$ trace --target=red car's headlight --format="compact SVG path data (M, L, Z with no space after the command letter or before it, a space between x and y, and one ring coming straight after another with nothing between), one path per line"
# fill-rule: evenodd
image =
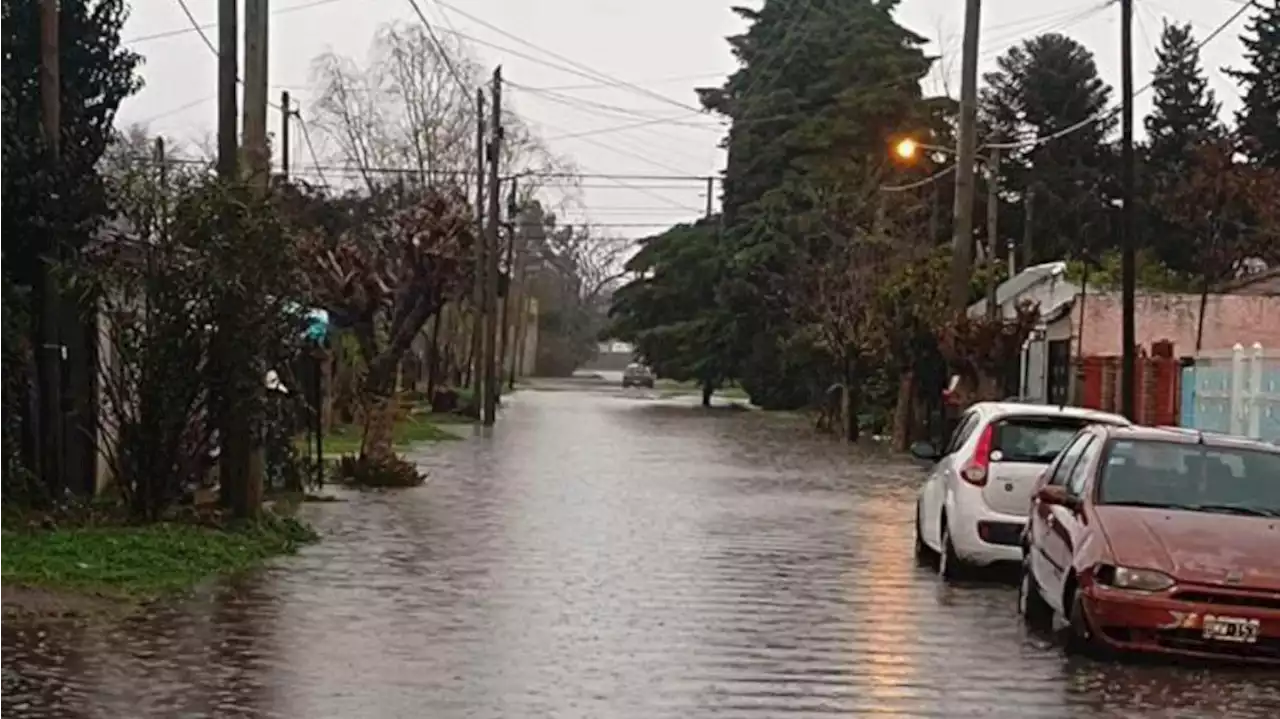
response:
M1103 565L1096 570L1094 575L1097 582L1102 585L1120 589L1147 592L1157 592L1169 589L1176 583L1174 578L1163 572L1155 570L1107 565Z

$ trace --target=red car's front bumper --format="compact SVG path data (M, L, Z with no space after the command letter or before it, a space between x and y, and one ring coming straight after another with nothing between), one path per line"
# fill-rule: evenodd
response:
M1118 650L1149 652L1280 665L1280 594L1253 590L1181 585L1167 592L1149 593L1122 590L1094 584L1085 591L1085 613L1098 639L1104 644ZM1228 641L1204 637L1205 616L1252 620L1259 622L1257 638L1252 641Z

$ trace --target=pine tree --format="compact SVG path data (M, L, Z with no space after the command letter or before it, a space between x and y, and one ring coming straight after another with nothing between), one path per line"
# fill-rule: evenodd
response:
M1218 117L1220 105L1215 98L1202 67L1199 52L1189 24L1183 25L1166 23L1163 30L1153 82L1153 110L1144 122L1148 136L1147 159L1149 173L1175 175L1184 173L1189 166L1196 148L1219 137L1222 130Z
M1171 269L1184 273L1194 270L1196 238L1171 218L1173 208L1164 207L1157 198L1167 197L1170 189L1183 179L1195 164L1200 149L1222 137L1223 129L1218 119L1219 107L1202 68L1198 49L1190 25L1166 24L1163 30L1153 82L1154 97L1152 113L1144 120L1148 136L1141 188L1145 200L1142 244L1150 248L1156 258Z
M1112 91L1099 75L1093 54L1078 42L1061 34L1051 33L1029 39L997 59L997 70L986 74L980 100L982 123L989 139L1010 140L1047 136L1070 129L1067 133L1048 142L1031 144L1005 155L1001 169L1005 187L1022 197L1029 188L1035 191L1035 261L1056 260L1082 253L1088 240L1107 236L1105 223L1107 202L1114 175L1114 155L1106 140L1118 121L1110 112Z
M701 90L703 104L733 121L726 142L728 158L723 185L725 276L721 281L721 302L732 311L742 382L756 403L771 407L794 407L810 400L806 365L790 356L798 343L790 341L799 330L789 292L797 270L834 243L855 233L830 231L830 207L839 204L849 225L870 226L876 203L865 194L870 178L886 166L892 137L930 124L929 104L922 96L920 82L933 65L922 49L927 40L899 25L893 17L896 0L766 0L758 10L734 9L751 23L746 33L728 39L742 67L720 88Z
M1272 168L1280 168L1280 0L1255 0L1260 12L1253 17L1242 40L1249 68L1229 72L1240 82L1243 92L1243 105L1236 118L1246 151L1252 160Z

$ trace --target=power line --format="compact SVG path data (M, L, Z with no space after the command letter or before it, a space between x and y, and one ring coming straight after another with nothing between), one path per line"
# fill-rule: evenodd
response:
M445 48L437 36L434 29L416 0L407 0L421 21L432 43L439 54L440 58L455 81L463 91L476 114L481 112L472 93L474 88L464 81L462 77Z
M597 71L588 66L535 44L465 11L459 9L441 0L435 0L436 5L453 12L520 44L543 53L582 71L574 73L592 80L609 82L672 105L694 112L700 112L699 108L690 106L630 82L618 79Z
M903 185L891 186L880 186L879 190L885 192L904 192L923 187L936 181L946 176L955 171L957 165L953 164L929 176L917 181Z
M211 41L192 13L184 0L177 0L194 31L198 33L203 42L216 58L220 56L217 48ZM318 166L319 162L310 139L306 124L303 120L299 111L296 115L302 128L308 149L314 165ZM273 109L288 112L277 104L268 99L267 105ZM238 75L235 82L243 86L243 81Z
M195 23L189 12L187 17L192 20L193 27L178 28L122 40L122 44L129 45L188 34L194 32L215 29L218 23ZM314 0L314 1L292 6L272 10L271 15L281 15L342 1L343 0Z

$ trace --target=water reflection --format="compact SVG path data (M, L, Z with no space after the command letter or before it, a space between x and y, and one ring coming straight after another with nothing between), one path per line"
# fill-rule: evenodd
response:
M805 426L743 412L707 411L610 392L518 393L495 431L466 441L425 448L418 458L433 476L428 486L407 492L350 494L347 502L309 507L326 540L266 571L141 619L108 626L60 628L5 622L3 629L4 707L19 717L596 717L969 716L1050 717L1208 716L1273 717L1280 713L1280 678L1258 672L1067 660L1044 639L1026 633L1013 615L1013 588L993 581L945 589L911 558L911 510L919 470L812 437Z

